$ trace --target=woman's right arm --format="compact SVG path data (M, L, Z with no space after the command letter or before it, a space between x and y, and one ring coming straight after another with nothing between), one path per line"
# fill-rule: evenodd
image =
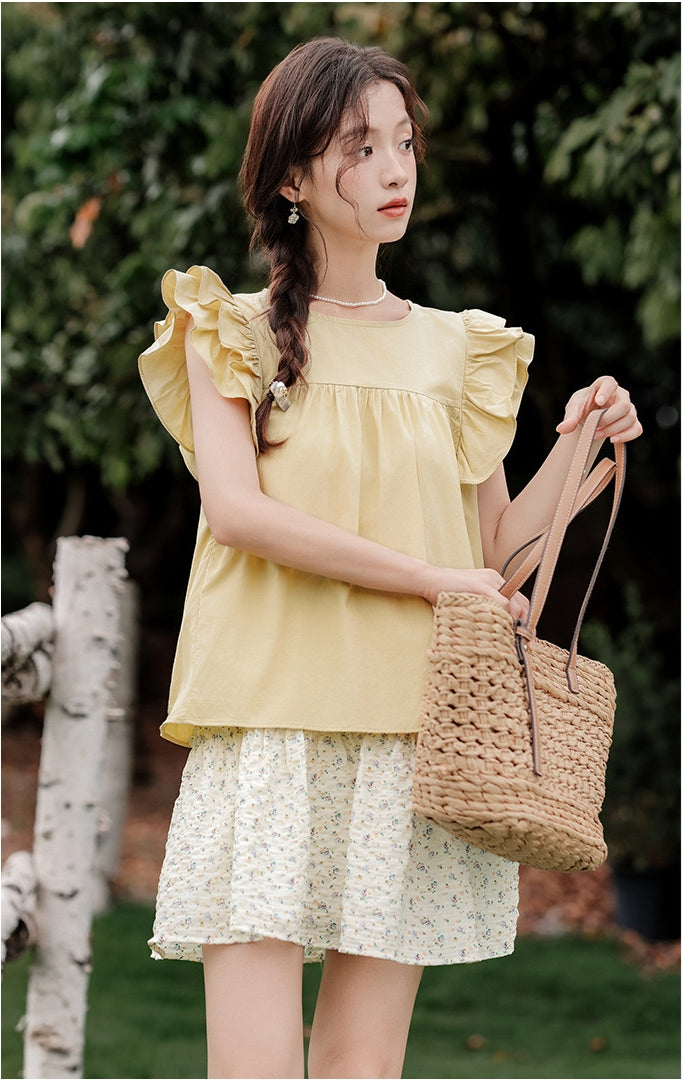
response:
M438 567L359 536L278 501L261 492L247 401L222 397L211 380L208 367L190 343L188 327L185 341L196 457L202 503L208 525L218 543L250 553L277 564L374 590L420 596L434 605L440 591L486 594L516 615L524 616L526 600L518 595L508 602L497 592L503 578L493 569L462 570Z

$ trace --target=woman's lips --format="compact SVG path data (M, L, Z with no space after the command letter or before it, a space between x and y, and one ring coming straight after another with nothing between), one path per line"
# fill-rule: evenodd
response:
M387 204L379 209L378 212L385 216L395 218L403 216L406 212L408 208L408 204L407 200L397 200Z

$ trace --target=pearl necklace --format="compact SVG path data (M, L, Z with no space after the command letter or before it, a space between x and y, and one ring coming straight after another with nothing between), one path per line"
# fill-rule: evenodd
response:
M380 280L378 283L382 286L382 291L381 296L377 299L368 301L352 302L329 298L315 294L311 294L311 299L321 301L343 307L350 308L357 308L371 306L375 306L381 303L386 298L387 292L387 288L385 282Z

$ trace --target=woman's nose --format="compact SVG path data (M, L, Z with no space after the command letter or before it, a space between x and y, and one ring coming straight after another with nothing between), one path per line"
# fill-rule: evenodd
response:
M386 164L384 179L386 186L402 188L408 181L408 175L403 163L398 159L394 159Z
M382 177L382 181L387 188L403 188L410 178L405 167L405 163L403 155L398 151L386 148L385 155L383 160Z

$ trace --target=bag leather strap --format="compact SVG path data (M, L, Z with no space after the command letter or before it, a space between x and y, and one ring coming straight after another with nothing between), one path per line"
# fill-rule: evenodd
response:
M508 568L520 553L531 545L534 545L523 561L504 583L500 590L508 599L521 588L539 564L549 527L548 525L543 531L516 549L508 558L499 572L504 576ZM571 520L603 492L615 475L616 463L613 459L602 459L594 467L583 482L579 490L574 509L571 515Z
M522 564L501 587L500 592L507 597L512 596L537 566L538 571L531 597L528 615L525 621L517 620L515 630L517 652L524 667L529 699L534 772L541 776L540 746L537 723L532 662L532 647L538 622L544 607L568 525L575 515L601 493L611 480L615 479L611 513L601 548L577 618L566 667L567 684L571 692L578 693L577 666L578 639L587 607L612 534L624 487L626 454L624 443L614 443L615 462L608 460L597 465L584 480L583 478L602 413L591 412L583 425L550 527L524 545L511 556L506 565L531 543L533 547Z

